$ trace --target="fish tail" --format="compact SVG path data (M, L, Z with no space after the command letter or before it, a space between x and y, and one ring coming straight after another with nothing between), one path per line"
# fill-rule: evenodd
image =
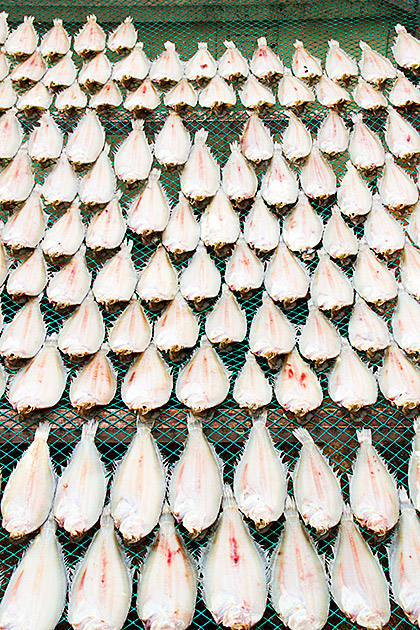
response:
M342 518L341 520L353 521L353 515L349 504L345 503L343 506Z
M45 421L40 423L36 430L34 439L40 439L45 441L46 442L48 438L50 430L51 424L47 421Z
M253 424L260 423L264 425L265 426L266 425L267 417L267 411L265 410L258 410L251 413L252 419Z
M420 433L420 416L418 416L414 418L413 425L414 432L417 434L418 433Z
M187 417L187 421L188 431L190 431L193 429L200 429L202 428L202 424L201 419L192 412L189 412Z
M100 519L100 523L101 527L112 526L112 528L114 527L114 523L113 519L111 515L111 506L109 502L103 509Z
M286 496L284 513L286 518L290 517L291 516L297 516L297 511L296 504L294 499L290 494Z
M138 414L136 418L136 428L137 432L139 432L145 430L151 431L153 427L154 423L154 419L145 419L145 417Z
M224 508L235 506L236 508L236 501L231 487L229 484L225 484L223 490L223 508Z
M313 439L308 430L302 427L297 427L293 432L293 434L296 438L302 445L307 444L313 443Z
M161 515L159 521L160 524L167 522L172 522L174 521L168 502L165 500L162 507Z
M412 508L412 505L407 492L405 488L401 487L398 490L399 497L401 509L406 508Z
M372 434L370 429L362 428L364 429L361 429L356 431L358 442L361 444L365 443L366 444L372 444Z
M88 421L83 425L81 439L89 439L94 440L99 425L99 421L94 419Z

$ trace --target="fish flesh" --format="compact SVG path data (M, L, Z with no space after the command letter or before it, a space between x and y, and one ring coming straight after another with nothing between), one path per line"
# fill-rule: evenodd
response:
M347 149L349 141L349 131L346 126L342 117L336 111L330 111L328 115L323 120L319 128L317 138L317 142L320 150L329 156L334 156L343 152Z
M8 15L8 13L4 11L0 13L0 44L4 44L7 38L9 33L9 29L7 21Z
M420 104L420 91L401 71L397 71L397 77L388 96L389 101L394 107L407 109Z
M15 91L10 78L8 77L0 82L0 111L4 111L10 109L15 105L17 98L17 94Z
M57 94L55 100L55 106L58 111L71 112L81 109L85 109L87 102L87 96L81 89L78 83L75 81L67 88Z
M114 64L112 74L112 79L117 82L121 83L124 87L128 88L132 86L132 85L145 79L148 73L150 65L150 62L143 50L144 45L143 42L137 42L130 53Z
M369 82L381 86L388 80L396 77L396 71L390 60L373 49L365 42L361 40L359 43L362 53L361 59L359 65L362 77Z
M154 341L158 349L162 352L167 352L172 361L176 361L183 357L183 351L194 347L197 341L199 334L199 323L197 318L182 295L178 292L166 308L155 324L154 331Z
M159 244L155 251L150 257L146 265L140 273L136 289L136 291L140 299L148 303L151 307L155 307L173 299L178 289L178 276L163 245ZM219 278L219 287L220 285L220 276ZM216 294L219 292L217 288Z
M281 237L280 241L267 265L264 280L264 286L271 298L276 301L281 302L285 308L291 308L297 299L305 298L308 292L309 286L309 277L307 269L297 256L290 251Z
M275 97L271 89L263 84L255 77L250 73L239 94L242 103L246 109L259 111L264 110L275 105Z
M320 202L330 197L336 193L336 177L332 168L322 154L315 142L307 159L301 170L300 177L301 185L303 190L309 198Z
M16 82L19 87L26 87L39 81L45 74L47 67L39 50L37 49L29 57L13 68L10 74L10 77L12 81Z
M180 292L186 300L193 301L196 308L200 309L204 306L207 300L216 297L219 292L221 284L221 276L219 271L209 254L207 253L204 243L200 241L195 252L188 265L183 271L181 275L179 284ZM175 296L172 295L171 299Z
M7 37L4 48L7 54L17 59L27 57L34 52L38 43L38 35L33 25L34 17L32 16L24 16L23 20Z
M194 81L198 83L204 83L206 82L215 76L217 69L217 65L215 60L208 49L208 44L205 42L199 42L197 45L197 51L188 62L185 68L185 76L187 80Z
M346 51L342 49L339 42L335 40L328 40L328 46L329 48L326 56L325 69L328 76L335 81L341 81L345 82L357 76L358 74L358 68L355 61Z
M15 108L11 108L2 115L0 119L0 160L9 160L15 156L22 143L23 137L23 129L17 117Z
M62 19L57 18L53 20L53 27L42 37L40 45L40 50L42 54L48 61L66 54L70 50L71 40L63 25Z
M68 139L66 150L69 161L77 166L83 166L94 163L103 149L105 141L105 131L95 111L89 110L82 116L74 130Z
M284 69L283 64L279 57L268 45L265 37L260 37L257 41L257 47L254 52L250 64L250 70L257 78L268 81L273 81L281 77L283 74Z
M263 176L261 186L261 194L264 201L269 205L275 206L278 208L293 204L297 201L298 195L298 186L296 178L282 154L282 147L280 143L275 143L273 156L267 169Z
M132 120L132 130L120 146L114 156L114 168L116 177L128 185L131 186L139 181L145 180L149 175L153 159L151 151L143 128L144 120Z
M241 408L246 408L253 412L270 403L272 398L272 390L271 385L265 375L252 352L247 352L243 366L236 379L233 390L232 396Z
M200 225L200 236L203 242L206 246L214 248L216 254L220 255L224 253L228 246L235 244L240 235L240 222L238 214L233 208L231 203L223 187L220 187L213 198L207 206L201 216Z
M48 109L52 102L52 94L42 82L38 82L29 90L21 94L18 99L16 105L17 109L24 112L28 118L32 118Z
M40 349L45 340L46 332L46 327L40 307L40 300L36 298L30 300L20 309L15 314L11 322L6 325L2 331L0 338L0 355L4 357L7 364L12 365L17 361L34 357Z
M193 252L197 247L200 237L200 226L195 218L193 210L183 193L179 193L179 200L177 205L173 208L168 222L162 234L162 243L166 250L174 255L175 258L183 256L186 253Z
M321 241L323 229L323 224L321 219L313 208L305 194L300 190L297 203L290 213L284 218L282 230L282 237L287 246L291 251L301 254L303 258L310 258L314 255L314 251L316 247Z
M220 297L216 304L206 317L205 330L207 337L213 344L218 344L220 350L229 348L232 342L237 343L241 343L245 339L247 331L247 324L245 312L241 308L232 292L225 283L222 288L222 292Z
M24 297L34 297L42 293L47 283L47 269L43 254L38 245L26 259L11 270L7 279L6 290L13 299L20 300Z
M126 231L126 222L122 213L119 201L121 196L118 192L106 206L94 215L91 218L87 229L85 238L86 246L96 252L115 249L120 246L124 238Z
M411 294L417 299L420 300L420 277L418 273L418 269L420 266L420 252L407 238L401 255L400 264L401 281L406 291Z
M68 209L46 232L41 245L44 255L53 261L62 257L67 257L72 256L78 251L82 244L85 234L85 230L80 211L80 204L78 200L74 200Z
M44 182L42 188L42 194L46 203L55 206L59 206L64 203L71 203L74 199L78 191L79 183L78 179L68 159L66 150L63 150L57 163L49 173Z
M233 203L238 204L254 197L258 187L258 181L255 173L252 167L241 153L240 145L237 141L230 144L231 153L223 170L222 183L224 189L228 197Z
M398 288L398 298L397 305L392 317L392 330L394 339L403 350L409 355L417 355L420 351L420 338L417 329L417 322L420 315L420 305L415 298L410 295L401 287Z
M110 349L106 343L100 349L76 375L70 386L69 395L70 402L75 409L82 415L93 408L102 407L111 403L115 395L117 386L117 375L107 355Z
M54 65L50 67L44 75L42 81L46 87L53 91L63 88L68 88L76 82L77 72L77 68L72 58L71 52L68 53Z
M405 228L407 233L414 245L418 247L420 244L420 204L418 201L413 208L409 218L408 224Z
M312 138L310 133L302 121L290 110L287 110L283 113L288 117L288 124L282 136L282 148L285 158L291 162L296 162L307 157L310 153L312 146Z
M11 205L25 201L29 196L34 187L34 175L30 159L28 153L28 148L25 142L20 148L12 160L0 174L0 202Z
M331 216L326 225L323 236L322 243L324 249L331 257L345 262L349 257L356 256L358 251L358 241L354 233L344 220L341 210L338 206L333 206Z
M64 323L59 332L58 339L58 347L63 354L67 355L72 359L78 359L96 353L100 348L105 336L105 328L103 319L100 311L91 291L89 292L80 305L75 311Z
M150 79L146 78L142 83L135 91L128 93L124 102L124 107L136 117L150 112L157 108L160 103L160 96Z
M39 126L34 129L29 138L28 145L28 153L32 160L41 164L45 164L57 160L61 153L63 142L63 136L57 124L49 112L45 112L41 117Z
M151 325L140 303L136 298L132 298L127 306L115 322L110 330L108 334L108 342L111 349L121 360L134 354L144 352L151 341L152 331Z
M295 341L295 331L292 325L282 312L275 304L268 294L264 292L262 298L262 304L255 314L251 324L249 339L249 347L252 353L258 357L262 357L266 359L270 367L274 367L281 355L288 354L293 349Z
M9 272L10 260L4 245L0 237L0 287L2 287L7 277Z
M400 223L385 209L377 195L374 195L372 208L368 216L364 226L364 238L369 247L377 254L381 254L388 260L393 257L396 253L403 249L405 242L405 236L404 231Z
M241 235L236 244L232 254L226 265L225 274L225 281L231 290L239 293L242 297L259 288L263 284L264 274L264 266L253 250L248 245Z
M387 99L381 91L360 77L356 86L353 92L353 98L355 102L360 108L368 111L375 112L384 109L388 106Z
M362 408L375 403L377 399L377 385L375 377L372 372L351 347L347 340L342 337L342 346L340 354L335 361L333 368L329 375L328 382L328 392L332 400L340 406L348 410L350 414L354 414L360 411Z
M131 253L133 245L133 241L126 241L121 246L119 251L110 259L106 262L98 272L92 286L93 293L96 300L108 310L112 307L121 302L128 302L132 297L136 287L137 279L137 273L132 260Z
M329 311L334 315L339 312L344 308L353 304L353 287L351 282L347 276L342 270L330 257L322 248L319 252L319 261L317 266L311 277L310 290L310 294L314 303L319 309Z
M89 57L104 50L106 45L106 38L105 33L101 26L97 23L97 19L95 15L92 14L87 16L86 22L75 37L73 47L75 52L82 57Z
M195 107L198 101L198 97L196 91L185 77L166 93L163 100L165 105L177 111L182 111L186 109Z
M340 108L351 100L350 96L346 89L337 82L325 74L323 74L316 86L316 92L317 98L320 104L326 107L339 109Z
M292 59L292 69L294 74L297 78L309 80L314 79L317 77L321 77L322 73L322 68L320 60L312 55L304 46L302 41L296 40L293 45L295 49Z
M137 41L137 33L131 16L128 16L125 20L120 23L108 37L108 49L121 55L125 51L133 49Z
M385 139L391 153L397 158L403 160L409 160L416 156L420 153L420 135L414 127L402 116L393 108L388 106L388 115L385 127Z
M34 248L38 245L44 234L47 220L47 216L44 211L41 199L41 186L37 184L28 198L20 208L10 216L4 225L2 233L2 239L4 244L14 252L29 248Z
M385 152L378 136L364 123L362 114L355 114L352 119L354 124L353 130L350 135L349 146L349 154L352 164L358 169L362 171L374 171L385 164Z
M106 84L111 77L112 67L111 63L105 54L101 52L96 55L91 59L86 62L80 70L77 79L80 85L90 92L96 91L99 88Z
M184 125L180 116L175 111L170 112L164 123L162 128L155 138L155 142L154 153L157 160L161 165L168 169L181 166L187 161L191 147L190 136Z
M196 202L205 200L214 196L219 188L220 178L220 171L219 166L206 144L208 132L203 129L201 129L195 133L194 143L187 161L182 172L181 179L181 190L186 197Z
M306 105L308 103L315 101L315 96L312 90L302 81L295 76L292 75L290 68L284 67L284 76L280 79L278 87L278 99L281 106L288 108L299 108Z
M235 105L236 101L236 95L233 89L220 75L216 74L210 81L206 87L201 91L198 100L200 106L206 109L212 109L217 113ZM194 107L197 101L197 97L195 97L195 102ZM191 94L191 96L191 102L193 99Z
M337 202L342 214L353 220L361 218L370 212L372 204L372 194L366 182L357 170L349 160L346 164L346 171L337 190Z
M91 286L91 274L86 264L85 247L83 244L76 253L62 269L53 275L49 281L46 291L47 298L52 305L58 310L80 304L86 296Z
M417 407L420 403L420 370L393 341L388 347L386 351L382 367L379 371L377 376L380 389L387 400L404 412L406 412Z
M245 158L254 163L259 163L272 158L274 150L274 144L269 130L261 120L256 112L251 112L245 124L240 140L241 150Z
M90 98L89 106L98 112L112 109L121 105L123 98L120 90L117 84L113 81L109 79L97 93Z
M413 420L413 426L414 434L412 442L412 447L408 469L408 483L410 498L416 510L419 510L420 504L420 420L418 416Z
M405 27L400 24L398 24L394 27L396 32L396 38L392 47L394 58L397 63L400 67L410 69L412 72L416 72L420 66L420 44L419 40L409 33Z
M246 59L237 47L234 42L225 40L224 45L226 49L218 63L218 70L221 77L226 80L231 81L236 81L247 78L249 72L248 63Z
M416 203L419 197L418 189L412 179L403 168L396 164L393 158L388 152L385 157L385 167L381 178L378 183L378 187L381 199L384 204L393 210L401 210Z
M369 359L374 358L376 353L385 349L390 344L390 335L387 325L384 320L371 309L362 297L357 294L348 325L348 334L349 340L352 346L359 351L366 352Z
M310 299L308 305L308 314L304 326L302 327L298 341L300 354L305 358L315 363L315 367L320 367L327 361L335 358L339 355L341 348L340 336L336 329L326 316L315 305Z
M169 202L165 191L160 181L161 171L154 168L151 171L146 184L138 196L135 197L130 206L127 216L127 221L128 225L135 233L140 235L144 239L150 239L154 234L163 232L169 220Z
M259 253L266 253L271 251L277 247L280 237L280 227L278 219L270 212L263 199L260 192L258 192L253 205L245 220L243 235L247 244Z
M302 359L296 347L285 357L284 362L280 371L276 377L274 387L274 392L280 406L285 410L290 412L299 418L303 417L315 410L321 405L323 399L323 395L321 386L316 375L306 362Z
M355 290L368 302L380 306L395 298L397 294L397 283L393 273L375 254L364 241L360 245L353 276L353 282Z
M110 150L109 146L105 145L104 149L101 153L96 161L83 178L80 183L79 194L80 199L88 208L109 203L115 194L116 180L114 171L110 160L108 154Z
M183 66L181 62L174 43L170 41L166 41L164 44L165 51L152 63L149 74L151 80L160 85L164 85L170 83L176 83L182 78L183 72Z

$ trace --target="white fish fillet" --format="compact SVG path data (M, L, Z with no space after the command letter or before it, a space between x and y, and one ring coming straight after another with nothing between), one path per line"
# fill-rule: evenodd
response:
M199 105L204 108L216 110L216 112L224 110L235 105L236 101L236 95L233 89L220 75L216 74L210 81L206 87L202 90L199 96ZM195 101L195 105L197 101L196 97ZM169 104L165 101L167 105Z
M252 353L259 357L263 357L268 360L269 365L275 364L280 356L289 353L294 346L295 338L295 330L283 313L274 303L270 296L264 292L262 299L262 305L257 311L252 321L249 337L249 346Z
M397 305L392 317L392 330L394 339L405 352L410 355L416 355L420 350L420 337L417 324L420 316L420 305L415 298L410 295L401 287L399 287Z
M152 111L158 107L160 103L160 96L150 79L145 79L141 85L133 92L127 94L123 107L135 115L139 114L143 112L148 112Z
M85 247L83 244L76 253L65 266L51 277L46 290L46 294L49 301L53 304L55 308L60 309L80 304L86 296L91 286L91 274L86 264Z
M1 334L0 339L0 354L5 358L8 363L12 363L18 360L31 358L35 356L44 342L46 334L46 327L40 307L40 303L39 299L35 298L30 300L20 309L16 313L10 323L6 325Z
M400 260L400 268L401 280L405 290L420 300L420 276L419 272L420 268L420 252L407 238Z
M24 16L23 21L9 34L5 43L5 50L7 54L16 58L29 55L33 53L38 43L38 35L33 25L34 17L32 16Z
M37 184L28 198L22 206L13 214L7 220L3 228L2 235L2 239L5 245L13 251L18 251L22 249L36 247L44 235L47 220L47 216L44 212L41 196L42 191L41 186Z
M166 93L163 100L165 105L177 111L181 111L185 109L195 107L198 101L198 97L196 92L188 80L184 78Z
M42 82L48 88L55 91L60 88L68 88L75 83L77 75L77 69L72 58L71 52L68 52L63 58L54 65L49 68L43 77Z
M283 73L284 69L283 64L278 55L274 53L272 49L268 45L265 37L260 37L257 41L258 45L253 54L250 64L251 71L257 78L269 81L279 78Z
M392 107L388 107L388 116L385 127L385 139L390 150L396 158L403 160L406 159L411 159L420 153L420 135L412 125Z
M43 56L47 58L47 60L52 59L55 57L64 55L70 50L71 40L64 27L61 19L54 19L52 28L43 36L40 45L40 49Z
M252 110L262 110L275 105L275 97L270 88L263 84L255 77L250 73L239 94L241 101L245 108Z
M112 65L108 58L104 53L101 52L86 62L79 71L78 80L79 84L90 92L96 90L98 86L103 86L110 78L112 70Z
M278 208L295 203L298 196L298 185L294 174L288 165L282 154L282 148L279 143L275 143L273 157L263 177L261 185L261 191L262 197L267 204L275 206Z
M31 116L43 112L48 109L52 101L52 95L51 93L42 82L38 82L29 90L19 96L16 106L18 110L26 112L28 116Z
M12 269L7 279L6 290L12 298L18 300L24 297L33 297L39 295L45 288L47 281L47 267L40 247L36 247L31 255L23 262Z
M362 56L359 65L362 77L368 81L375 84L382 85L386 80L395 78L396 71L390 60L373 49L364 41L360 41L359 45L362 51Z
M361 77L360 77L356 86L353 92L353 97L356 104L362 109L374 112L386 108L388 104L386 98L382 92L371 84L366 81Z
M414 436L412 442L412 447L408 469L408 483L410 498L416 510L419 510L420 506L420 421L418 415L413 422Z
M151 80L159 84L164 84L173 82L177 82L181 79L183 72L183 67L175 47L174 43L170 41L164 42L165 51L152 63L149 75Z
M359 357L351 347L346 339L342 339L342 346L340 355L337 358L328 379L328 392L332 400L340 406L345 408L351 413L356 413L364 407L375 403L377 399L377 384L376 379L369 368Z
M323 73L320 79L316 86L316 93L319 103L324 106L329 108L340 107L351 100L350 96L346 89L336 81Z
M394 210L401 210L416 203L419 197L419 192L413 180L403 168L396 164L393 158L390 154L386 154L385 159L385 167L383 171L382 177L378 183L380 198L384 204Z
M264 283L265 288L272 299L283 303L285 307L290 307L298 299L306 297L309 287L309 276L306 267L289 249L281 237L279 243L275 250L273 255L268 264L266 269Z
M349 141L349 132L342 117L336 111L331 111L323 120L319 128L317 138L318 146L322 152L330 156L334 156L343 152L347 149Z
M109 404L113 399L115 395L117 386L117 374L108 357L109 347L105 343L101 348L76 375L70 386L69 395L70 402L75 409L81 414L95 407L102 407Z
M317 145L313 144L311 151L301 171L300 176L301 185L303 190L310 199L321 200L326 199L336 193L336 177L334 171L322 155Z
M242 296L261 287L264 277L264 268L262 263L255 253L248 245L241 235L236 244L232 254L226 265L225 274L225 281L232 291L239 292Z
M302 121L290 110L287 110L283 113L289 118L288 124L282 136L282 149L285 156L289 161L293 162L298 161L308 156L312 147L312 138L310 133Z
M137 281L137 274L132 260L131 253L133 241L127 241L121 245L120 250L102 266L97 275L92 286L93 294L98 302L108 308L120 302L128 302L133 295Z
M166 308L155 324L154 329L154 341L158 349L163 352L168 352L171 360L177 360L184 349L193 348L197 341L199 333L199 322L197 318L182 295L178 292Z
M88 110L79 121L75 129L69 137L66 147L66 150L69 161L77 165L85 165L93 163L99 156L104 146L105 140L105 131L96 113L92 110Z
M28 153L32 160L42 164L58 158L61 153L63 142L63 136L60 129L49 112L45 112L40 119L40 125L34 129L29 138L28 147Z
M297 252L305 256L310 257L313 253L314 248L318 245L322 238L323 224L321 219L313 208L305 194L300 191L297 203L290 213L284 218L282 230L282 236L288 248L293 252Z
M85 238L86 246L96 251L107 250L111 250L120 246L124 238L126 231L126 222L122 213L119 201L120 195L117 193L106 206L91 218L87 229Z
M214 248L217 254L227 245L235 244L240 235L240 222L238 213L234 210L225 190L221 187L207 206L201 216L200 225L200 236L205 245Z
M414 245L418 247L420 243L420 203L417 202L413 208L411 212L409 217L408 224L405 229L407 233Z
M381 261L377 257L371 249L363 241L360 245L353 276L354 287L357 292L362 297L369 303L377 305L381 305L396 297L397 293L397 285L395 277L391 270Z
M200 237L200 227L197 221L192 208L184 195L179 192L179 200L177 205L173 208L168 222L162 234L162 243L167 251L175 255L175 257L195 250L198 244Z
M148 262L144 268L140 273L136 291L140 299L153 305L173 299L177 291L178 285L178 277L176 272L164 247L160 244L151 256ZM219 288L220 286L220 276L219 278Z
M357 114L353 116L354 128L350 135L349 146L349 154L352 164L358 169L364 171L369 171L374 170L384 165L385 159L385 154L384 149L377 135L364 123L362 114Z
M367 353L368 359L378 351L383 350L390 344L390 334L386 322L369 307L363 298L356 294L355 303L350 318L348 326L348 335L351 345L358 350Z
M293 45L295 49L292 60L292 67L294 75L300 79L312 79L316 77L320 77L322 74L322 68L320 60L313 56L304 46L302 41L296 40Z
M242 79L247 77L249 73L248 63L244 56L236 46L234 42L225 40L223 45L227 48L220 59L219 58L218 68L220 76L225 79L231 81Z
M379 386L385 398L397 407L404 411L413 409L420 404L420 370L395 343L391 343L386 350L382 368L378 371L378 380Z
M332 311L332 314L353 303L353 288L352 284L347 276L337 264L333 262L327 253L321 249L319 253L319 262L311 278L310 293L312 299L315 305L322 310Z
M366 182L349 160L346 164L346 171L337 190L337 202L342 213L349 218L354 219L368 214L372 205L372 194Z
M191 57L186 65L185 72L186 78L191 81L203 82L207 81L215 76L217 69L217 65L215 60L208 49L208 44L205 42L199 42L197 45L197 52Z
M113 80L120 82L126 87L128 87L133 83L143 81L149 72L150 62L143 50L144 45L143 42L137 42L130 53L114 64L112 75Z
M281 407L298 417L302 417L316 409L321 405L323 398L322 388L315 373L301 357L295 347L285 358L284 362L280 371L276 378L274 388L274 392L278 402Z
M182 172L181 179L181 190L186 197L195 201L198 201L213 197L216 193L219 187L220 177L219 166L206 144L208 132L202 129L196 132L193 146L188 159Z
M8 13L4 11L0 13L0 43L3 44L6 40L8 36L9 32L9 27L7 22L8 14Z
M132 120L132 130L120 146L114 156L114 166L116 177L129 185L131 185L139 181L145 180L149 175L153 159L152 154L143 128L144 120Z
M62 256L73 256L81 246L85 235L85 230L80 211L80 204L77 200L72 203L68 209L46 232L43 240L41 246L44 253L47 257L53 260Z
M115 175L108 153L110 148L106 145L96 161L81 181L79 191L80 199L87 207L105 204L110 202L115 193L116 183Z
M397 77L388 96L389 101L394 107L401 108L409 108L420 104L420 91L401 71L397 71Z
M16 103L17 98L17 94L15 91L10 78L6 77L3 81L0 82L0 111L3 111L13 107Z
M117 84L113 80L108 80L99 91L90 98L89 105L90 107L95 109L97 112L109 110L113 108L119 107L122 103L123 98L120 90Z
M253 205L245 220L243 233L246 243L258 252L266 253L276 248L279 242L280 234L280 227L278 219L270 212L262 198L261 193L258 192Z
M388 258L403 248L405 241L405 237L403 229L400 223L385 209L377 195L374 195L372 208L364 225L364 237L370 248L378 254L381 254Z
M408 33L405 27L400 24L398 24L394 27L396 32L396 38L392 47L394 58L398 65L404 68L407 68L413 71L416 71L420 65L420 41L410 33Z
M355 61L346 51L342 49L339 42L335 40L329 40L328 43L329 48L326 57L325 67L327 75L332 79L338 81L346 81L358 75L358 68Z
M17 117L15 108L11 108L2 115L0 119L0 159L10 159L15 156L23 140L23 132L22 127Z
M220 273L212 259L207 252L204 244L200 241L195 252L188 265L181 274L179 285L181 293L185 299L192 301L199 307L208 299L216 297L219 293L221 282L221 277Z
M223 187L229 199L235 203L239 203L245 200L251 199L255 196L258 186L258 181L255 173L252 167L247 161L240 151L240 145L237 141L230 145L231 152L223 171L222 179Z
M340 354L341 346L340 335L329 320L314 304L310 299L308 305L309 312L304 325L300 333L298 341L300 353L307 359L314 362L316 367L321 365L328 360L336 358Z
M249 116L245 124L240 141L242 153L250 162L258 163L272 158L274 150L273 140L269 131L257 114L253 112Z
M23 144L18 151L10 163L0 172L0 202L5 203L17 203L25 201L29 196L34 186L34 176L30 159L28 155L28 149L26 144Z
M64 203L69 203L73 201L78 191L79 183L78 179L73 169L70 164L64 149L58 161L46 178L43 184L42 193L45 202L54 206Z
M132 202L128 211L127 218L128 226L137 234L144 238L150 238L152 234L163 232L169 220L169 203L164 189L160 181L161 171L157 169L152 169L146 184L138 196L136 196Z
M330 257L341 260L345 260L352 256L356 256L358 251L358 241L354 233L344 220L342 214L341 209L337 206L333 206L331 216L326 225L323 236L322 243L324 250L328 253Z
M136 298L132 298L128 305L115 322L109 332L108 336L108 340L111 350L121 358L137 353L144 352L151 340L152 330L151 325L140 303Z
M163 166L167 168L171 168L185 164L187 160L191 147L190 136L184 125L180 116L175 112L170 112L155 140L154 154L158 162Z
M101 51L105 49L106 41L106 36L101 26L97 22L96 15L87 15L86 22L75 37L73 46L76 53L84 57Z
M241 342L245 339L247 330L247 324L245 312L241 308L232 292L225 283L222 288L222 292L221 296L214 307L207 316L205 326L205 332L209 340L214 344L218 344L220 349L227 347L233 342Z
M58 339L58 346L61 352L71 358L78 358L93 354L98 351L104 339L105 333L105 327L101 313L91 291L89 292L80 305L71 316L67 319L59 332Z
M245 362L235 381L232 396L239 406L254 411L269 404L272 398L272 389L270 384L252 352L248 352L245 357Z
M135 45L137 40L137 33L131 16L128 16L125 20L120 23L108 37L108 47L111 51L119 53L132 49Z

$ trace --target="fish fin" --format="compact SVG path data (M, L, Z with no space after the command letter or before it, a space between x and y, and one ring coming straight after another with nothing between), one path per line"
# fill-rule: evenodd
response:
M148 418L139 414L137 414L136 419L136 431L139 432L143 430L147 430L150 432L152 431L154 424L154 418Z
M348 503L344 503L343 506L342 516L342 520L347 520L354 521L353 514L350 506Z
M191 411L189 411L187 415L187 422L188 432L193 429L197 429L202 430L202 424L201 417L197 415L196 415Z
M403 506L407 507L412 508L414 509L409 497L407 491L404 487L399 487L398 490L399 499L401 508L401 510Z
M293 516L298 515L296 504L294 499L291 495L287 495L285 501L285 506L284 513L285 517L293 515Z
M85 422L82 428L81 440L82 439L89 439L94 440L99 424L99 420L95 419L93 419L86 422Z
M414 419L413 423L413 427L415 434L420 433L420 416L416 416Z
M40 423L35 432L34 439L41 439L47 442L51 427L50 423L48 421L44 421Z
M235 498L231 487L229 484L225 483L223 489L223 493L222 508L224 509L228 507L235 507L238 509L237 503Z
M252 420L253 425L257 423L261 423L265 426L266 426L267 418L267 410L263 408L253 411L250 412L250 413Z
M315 442L314 441L308 430L302 427L299 427L295 429L294 428L293 433L294 437L303 445L308 444L312 444Z
M357 430L356 433L359 444L364 444L362 443L368 444L372 444L372 434L371 429L363 428L364 429Z

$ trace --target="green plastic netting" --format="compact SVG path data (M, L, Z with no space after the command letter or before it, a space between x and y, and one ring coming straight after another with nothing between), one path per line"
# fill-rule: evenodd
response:
M221 57L224 39L233 39L246 57L251 58L257 38L264 35L286 64L290 63L295 38L300 38L312 53L324 60L329 39L337 39L350 54L360 59L359 39L363 39L391 58L394 25L399 21L415 34L419 22L418 1L370 2L354 2L347 0L316 2L207 3L200 5L189 2L152 2L118 5L112 1L86 4L77 0L73 3L45 0L42 5L35 2L3 3L0 8L9 12L9 23L12 28L26 14L34 14L39 35L49 30L53 18L62 17L69 32L75 34L89 13L94 12L106 31L110 31L128 15L132 15L147 56L153 58L162 51L164 40L174 41L182 59L187 60L195 52L198 41L207 41L212 55ZM354 420L327 397L327 372L318 372L324 391L324 403L307 426L341 473L344 496L348 497L348 485L346 473L350 470L357 446ZM372 428L374 441L401 483L405 486L413 421L389 405L380 394L377 403L367 414L363 424ZM230 394L228 398L207 423L206 433L225 463L225 480L230 482L237 457L250 424L249 415L238 409ZM240 104L231 112L219 116L197 108L183 116L186 127L192 135L203 126L209 133L208 142L222 167L228 158L230 142L238 138L246 119L246 112ZM112 472L135 430L135 420L122 403L118 387L117 396L109 407L99 413L101 421L97 442L108 470ZM2 397L0 411L0 463L5 484L16 461L32 439L39 417L21 420ZM79 426L84 421L70 406L68 395L71 374L65 392L58 407L41 416L53 423L49 440L53 462L59 472L80 434ZM168 463L176 461L186 434L185 411L174 395L157 417L154 434ZM292 431L297 421L283 413L273 401L269 409L269 425L289 467L293 466L298 450ZM114 149L128 133L131 127L129 114L121 107L111 114L100 114L109 142ZM4 571L3 590L22 553L23 543L11 544L5 532L0 531L1 560ZM91 541L91 534L76 544L60 531L59 538L70 566L74 566ZM288 122L279 105L262 117L277 141ZM247 341L221 356L225 364L234 376L243 364ZM162 104L145 122L145 131L151 143L166 119L166 109ZM251 532L268 553L272 551L283 526L279 522L266 533ZM66 315L57 314L44 298L41 303L49 333L57 331ZM319 105L313 103L303 115L303 120L314 136L324 114ZM179 189L179 172L164 173L161 180L172 202L177 200ZM214 625L199 596L193 628L211 629ZM136 269L142 268L154 249L136 241L132 253ZM346 628L348 624L332 601L327 629ZM240 303L247 313L248 326L261 301L261 291ZM5 322L10 322L18 307L3 290L1 301ZM394 603L389 628L407 628L412 626ZM65 134L73 129L79 117L69 118L53 109L52 114ZM303 303L287 314L295 325L303 325L307 314L307 304ZM273 628L281 625L269 604L259 628ZM387 570L386 545L390 538L378 543L367 537ZM383 138L384 117L364 116L369 126ZM128 552L137 565L151 541L149 536L140 546ZM346 152L331 162L338 176L342 177L348 156ZM319 542L319 551L331 557L333 537ZM140 627L133 602L125 627ZM346 336L349 312L336 322L341 333ZM119 386L127 367L109 355L119 374ZM123 189L122 206L127 209L130 199L138 192ZM190 550L197 559L204 542L187 543ZM331 214L331 205L316 207L325 222ZM18 115L28 135L36 123ZM36 180L42 183L48 171L37 167ZM106 325L110 326L118 314L103 313ZM348 123L356 108L353 103L343 114ZM420 129L420 115L412 113L408 119ZM94 273L100 263L88 254L89 264ZM225 260L214 258L223 274ZM69 628L64 616L59 628ZM180 365L173 365L174 381ZM49 210L51 224L58 218ZM318 262L316 258L309 266L312 271ZM259 180L265 167L257 168ZM364 228L358 226L355 231L360 236ZM203 334L205 312L200 319ZM72 374L78 367L67 364ZM241 210L242 221L249 208ZM109 54L113 62L119 57ZM351 265L345 270L351 275ZM265 368L270 377L274 373ZM370 183L375 190L375 179Z

